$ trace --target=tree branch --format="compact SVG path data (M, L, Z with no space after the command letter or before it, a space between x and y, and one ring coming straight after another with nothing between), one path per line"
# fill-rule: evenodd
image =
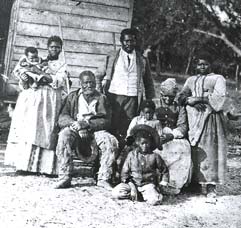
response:
M224 33L221 33L221 35L216 34L211 32L205 31L199 29L195 29L192 31L196 32L209 36L222 40L225 44L229 47L240 57L241 57L241 49L234 44L229 40L228 39Z

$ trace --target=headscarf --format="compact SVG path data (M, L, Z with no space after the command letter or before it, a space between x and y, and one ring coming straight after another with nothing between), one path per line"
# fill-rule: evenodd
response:
M176 81L177 80L173 78L169 78L167 79L161 83L160 90L161 95L170 96L176 96L177 91L178 89Z

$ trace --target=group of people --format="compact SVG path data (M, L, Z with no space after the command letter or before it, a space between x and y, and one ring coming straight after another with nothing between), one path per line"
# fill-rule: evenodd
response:
M175 79L167 79L161 83L159 91L155 91L148 61L136 47L137 33L131 29L125 29L121 31L120 41L122 46L115 56L110 57L108 66L99 90L96 89L96 75L90 71L84 71L79 74L80 88L67 95L63 95L69 82L66 65L60 58L63 42L58 36L50 37L47 44L48 48L48 55L46 59L41 59L36 48L30 47L25 50L25 55L21 58L14 71L22 91L19 95L12 120L5 157L5 164L15 165L16 170L58 175L58 180L56 188L67 188L71 186L72 174L74 166L72 161L77 157L85 161L98 161L99 167L97 174L97 185L106 189L112 189L112 196L119 199L144 200L154 206L162 202L163 194L179 194L182 188L190 184L213 200L216 196L216 185L224 182L226 167L226 149L225 124L222 110L225 99L226 87L225 80L222 76L210 72L210 63L208 55L200 55L197 60L196 67L197 74L188 78L180 92ZM160 99L154 99L157 93ZM117 186L113 186L113 179Z

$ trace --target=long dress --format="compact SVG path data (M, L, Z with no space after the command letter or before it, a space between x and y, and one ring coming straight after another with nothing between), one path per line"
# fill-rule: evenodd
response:
M198 183L203 184L215 184L219 183L221 184L225 181L226 165L226 154L227 150L226 139L225 124L223 112L223 108L225 100L226 90L226 82L223 76L212 73L207 75L199 75L188 78L180 94L191 94L192 97L208 98L208 104L205 104L206 108L204 112L199 111L194 107L188 105L186 106L189 128L188 135L192 148L192 158L194 165L193 180Z
M34 90L28 86L21 86L23 90L19 95L14 112L12 117L12 121L8 138L8 143L5 155L5 165L11 165L16 167L16 170L28 171L33 172L49 174L56 174L56 158L55 149L57 141L57 135L58 131L57 126L57 120L61 106L63 90L65 86L65 81L67 76L66 71L66 65L60 60L48 61L48 68L47 72L53 77L53 83L39 85L38 89ZM15 70L17 78L20 78L21 71ZM20 85L27 84L20 79ZM20 67L18 64L16 68Z
M166 134L170 133L174 135L174 139L162 145L163 149L161 151L157 151L165 162L169 170L169 186L172 186L167 192L175 194L179 193L182 187L190 182L191 174L192 161L191 160L191 149L190 145L188 141L185 137L187 132L187 120L186 111L184 107L177 106L175 102L173 104L167 105L161 101L160 103L160 107L156 109L156 117L161 123L163 127L163 133Z

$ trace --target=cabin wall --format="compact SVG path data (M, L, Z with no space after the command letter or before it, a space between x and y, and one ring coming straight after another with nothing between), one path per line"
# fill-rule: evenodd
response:
M53 35L61 35L59 23L61 24L64 42L64 47L67 65L73 82L73 89L79 86L77 78L80 72L84 70L91 70L95 71L99 68L105 67L107 59L107 55L111 53L120 46L119 37L120 39L120 31L126 27L130 27L133 8L133 0L85 0L80 2L71 0L16 0L14 13L17 14L16 19L12 28L14 28L14 33L11 38L11 50L6 58L8 66L5 73L10 77L10 83L16 83L16 79L13 77L12 72L17 62L24 52L24 49L28 46L34 46L38 48L40 56L45 57L47 54L47 38Z

